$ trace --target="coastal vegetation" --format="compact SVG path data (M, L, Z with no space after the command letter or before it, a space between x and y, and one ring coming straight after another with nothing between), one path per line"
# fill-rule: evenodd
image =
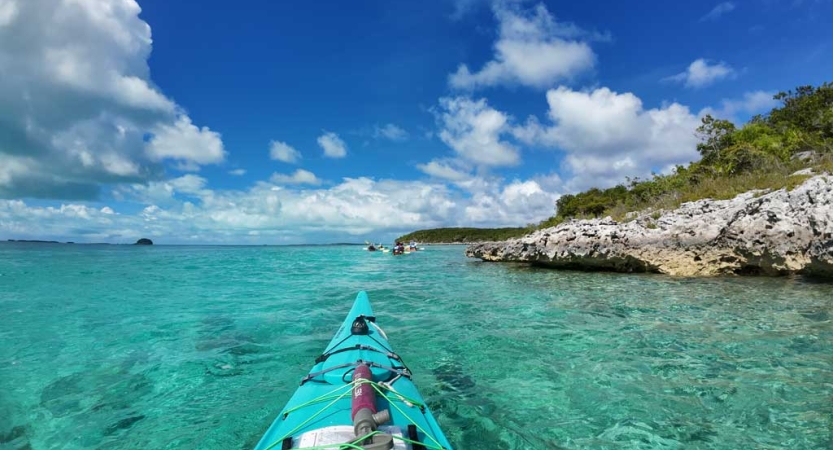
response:
M503 240L522 236L530 232L532 228L524 227L518 228L442 228L419 230L399 237L397 240L407 242L413 240L422 243L467 243Z
M557 201L555 215L539 224L537 228L551 227L571 218L583 219L610 216L617 220L627 220L629 212L636 211L673 209L685 202L706 198L727 199L751 190L791 189L807 179L812 173L833 172L833 83L825 83L819 87L805 86L773 96L782 103L765 115L757 115L740 128L730 121L706 115L696 131L701 140L697 147L702 159L686 166L678 165L671 174L654 174L650 180L628 179L626 183L606 189L593 188L580 193L564 195Z

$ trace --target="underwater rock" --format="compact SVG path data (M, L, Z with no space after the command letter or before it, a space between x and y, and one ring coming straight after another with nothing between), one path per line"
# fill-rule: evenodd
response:
M89 408L88 413L94 413L121 410L128 408L145 396L153 393L153 386L151 380L144 375L125 372L116 367L111 367L95 370L75 373L56 379L41 391L41 406L48 410L54 417L64 417L69 415L83 412Z
M454 362L443 362L431 371L446 389L463 393L472 390L475 386L474 380L464 372L462 366Z
M244 343L242 344L233 346L223 351L225 353L236 356L241 356L273 353L273 350L266 346L258 344L250 343Z
M128 417L106 427L103 434L107 436L111 435L121 430L127 429L133 426L137 422L145 418L145 415L134 416Z
M603 431L597 438L608 443L624 443L639 442L647 444L653 448L680 448L684 445L677 440L662 437L656 429L645 423L632 420L626 420L621 423L617 423Z
M78 394L83 390L82 385L82 376L77 373L59 378L48 385L41 391L41 406L50 411L53 417L62 417L72 413L81 411L81 396Z
M539 230L522 238L505 241L473 244L467 247L465 255L487 261L526 262L551 268L627 272L650 272L681 276L748 275L780 275L805 274L820 277L833 277L833 175L819 175L809 179L791 191L783 189L767 193L760 191L747 192L729 200L706 199L685 203L673 211L643 211L627 222L618 222L609 217L589 220L572 220L553 227Z
M17 425L7 432L0 432L0 444L8 444L18 440L18 439L25 438L26 434L26 426Z
M244 374L244 372L242 368L230 363L221 361L215 363L209 367L206 367L205 372L206 375L210 375L216 377L232 377Z
M817 322L823 322L831 320L831 315L827 311L823 310L806 310L800 312L800 315L807 319Z

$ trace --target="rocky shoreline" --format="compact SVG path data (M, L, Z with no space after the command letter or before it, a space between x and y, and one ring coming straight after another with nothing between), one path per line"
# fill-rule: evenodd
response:
M647 211L637 214L633 220L618 223L609 217L589 220L572 220L551 228L542 229L522 238L468 245L466 252L467 256L487 261L522 262L562 269L597 270L624 272L648 272L682 276L749 275L780 275L803 274L833 279L833 176L825 174L812 177L791 191L784 189L771 192L759 191L748 192L729 200L706 199L687 203L672 211Z

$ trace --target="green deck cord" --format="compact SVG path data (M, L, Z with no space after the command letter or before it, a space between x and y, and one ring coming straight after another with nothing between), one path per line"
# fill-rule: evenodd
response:
M285 415L315 403L322 402L328 400L334 396L337 398L341 398L344 394L335 395L336 392L340 390L348 390L353 387L353 382L336 388L320 396L285 411L282 413Z
M316 398L285 411L284 414L288 414L302 408L331 399L332 401L282 437L271 444L264 450L270 450L282 442L300 429L305 425L350 393L355 385L360 384L369 384L384 398L404 416L408 415L388 397L379 387L385 387L371 380L359 379L336 388ZM362 450L362 447L355 444L382 432L375 431L367 435L356 439L350 443L331 444L322 446L308 447L303 448L303 450L346 449L355 449ZM444 447L430 434L417 424L413 422L413 425L434 442L437 446L429 445L398 436L391 436L396 439L413 444L420 444L427 448L434 450L444 450ZM414 406L423 407L422 403L397 393L403 400L414 404ZM343 393L336 395L339 390L346 390Z
M283 437L277 440L272 444L268 446L265 450L270 450L282 442L285 438L289 437L313 419L325 411L345 396L351 392L348 390L336 398L331 402L319 411L314 414L308 418L289 432Z
M398 410L402 415L407 417L404 411L387 397L379 388L375 383L372 385L376 391L386 399L388 400L389 404ZM441 448L442 446L434 437L416 423L413 423L414 426Z

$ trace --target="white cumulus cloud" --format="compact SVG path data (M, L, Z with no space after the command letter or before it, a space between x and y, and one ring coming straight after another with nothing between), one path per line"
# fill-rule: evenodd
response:
M336 158L342 158L346 156L347 152L347 145L336 133L330 132L326 132L317 138L318 145L323 149L325 157Z
M465 208L465 216L467 220L476 223L490 222L496 224L519 226L537 222L552 215L554 211L555 202L561 194L546 190L536 180L515 180L509 184L495 183L489 180L479 180L480 182L472 192L471 198Z
M0 160L0 197L12 198L35 197L73 199L97 198L102 185L151 180L161 176L164 164L170 162L182 168L196 170L200 165L222 163L225 154L219 134L204 127L196 127L182 109L152 82L148 65L152 42L150 26L139 17L141 10L135 0L62 1L54 0L1 0L0 5Z
M449 78L450 86L460 89L475 89L481 87L518 84L538 88L546 88L560 81L571 79L594 68L596 57L589 44L589 40L609 40L610 36L597 33L589 33L570 23L557 22L544 5L540 3L530 11L524 11L514 3L495 2L494 13L499 25L499 36L494 45L494 59L488 62L478 71L473 72L463 63Z
M319 185L323 182L313 173L303 169L297 169L293 174L289 175L276 173L271 176L270 181L277 184L298 184Z
M18 13L18 8L16 0L2 0L0 3L0 27L8 26L16 17Z
M457 169L446 163L435 161L431 161L426 164L418 164L417 169L428 175L439 179L451 181L462 181L471 178L471 176L468 172Z
M224 161L225 153L220 134L205 127L200 128L192 124L190 118L184 115L179 117L174 124L161 124L156 127L153 135L146 147L147 154L151 159L156 161L167 159L180 160L187 163L202 164L214 164Z
M736 8L736 4L733 2L723 2L718 4L699 20L704 21L710 20L714 21L718 19L724 15L732 11Z
M519 164L520 160L519 150L514 146L500 137L510 131L508 115L488 106L486 99L474 100L467 97L458 97L450 98L446 97L439 100L441 110L437 114L441 129L439 135L440 139L457 153L460 158L479 166L511 166Z
M695 128L699 125L698 116L691 113L686 106L674 103L658 108L644 109L641 99L631 93L616 93L607 88L601 88L590 91L575 91L565 87L547 91L549 124L543 125L534 117L513 130L516 137L526 143L559 149L566 152L565 167L574 177L567 182L571 188L581 189L596 186L608 186L622 181L625 176L648 176L653 170L666 171L677 164L684 164L697 159Z
M191 174L187 174L180 177L169 180L165 183L173 187L174 190L181 193L199 195L208 192L206 188L209 180L199 176Z
M701 88L712 84L720 80L736 77L736 71L726 63L722 62L711 63L703 58L700 58L691 63L685 71L673 76L663 79L667 81L683 83L685 87L694 88Z
M775 92L757 91L744 93L743 98L737 99L723 99L720 103L720 107L715 107L705 108L700 115L710 114L716 117L730 120L736 123L742 123L742 116L750 116L756 114L767 112L778 105L778 101L774 99Z
M408 139L409 135L407 131L396 125L391 123L388 123L383 126L375 125L372 136L377 139L384 138L393 141L403 141Z
M270 158L274 160L280 161L293 164L297 163L302 157L301 153L293 147L284 142L278 141L272 141L270 144Z

